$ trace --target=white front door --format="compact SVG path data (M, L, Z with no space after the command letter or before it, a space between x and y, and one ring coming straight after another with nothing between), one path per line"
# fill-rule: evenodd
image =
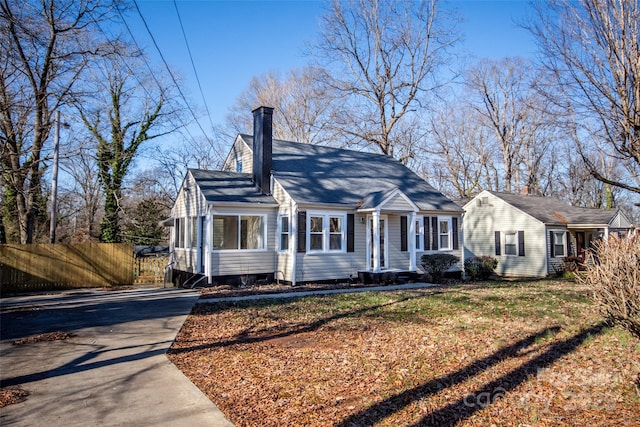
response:
M387 225L388 221L386 216L380 214L378 218L368 217L368 225L367 230L369 269L372 271L378 271L388 268L388 249L386 240L388 232ZM373 226L376 221L379 222L378 229Z

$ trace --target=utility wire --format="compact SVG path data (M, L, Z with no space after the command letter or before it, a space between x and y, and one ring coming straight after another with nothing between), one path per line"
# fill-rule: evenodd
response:
M176 0L173 0L173 2L176 12L185 43L190 60L196 79L198 86L209 120L212 129L214 129L214 126L210 111L205 97L196 67L194 61L188 40L186 34L182 20L179 12Z
M151 38L155 47L161 58L168 72L187 108L191 114L199 128L202 132L204 136L209 142L215 151L217 155L221 157L213 143L203 128L198 119L190 104L187 100L182 90L170 68L151 31L139 7L137 0L134 0L133 2L139 15L143 22L147 31Z
M117 11L120 17L132 40L139 52L143 52L124 16L118 7ZM148 61L146 55L142 55L144 62L148 69L152 77L161 90L164 90L162 85L157 78ZM183 121L180 127L184 129L193 142L196 143L196 139L187 126ZM148 95L149 95L145 85L138 81ZM106 35L102 29L101 30L106 37ZM132 73L127 63L126 65Z

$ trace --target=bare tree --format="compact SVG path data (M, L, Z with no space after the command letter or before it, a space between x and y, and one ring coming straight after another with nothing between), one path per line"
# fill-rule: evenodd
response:
M547 108L533 84L540 76L532 70L532 63L522 58L505 58L501 60L484 60L470 69L467 75L466 84L472 96L470 100L472 106L478 113L487 127L493 131L494 138L502 156L502 179L504 191L519 190L522 181L536 190L539 186L537 181L540 164L552 140L544 133L549 124L546 120ZM525 166L526 176L525 180L518 179L521 165Z
M262 105L274 107L274 136L279 139L315 144L340 143L335 140L336 136L328 125L334 121L335 103L338 97L330 88L319 84L321 69L310 67L291 70L284 79L274 72L270 72L264 75L255 77L251 80L247 89L238 97L227 118L233 134L250 132L253 124L252 117L248 112Z
M359 143L374 146L384 154L395 157L405 163L416 154L411 147L400 148L406 139L406 126L401 132L401 122L413 114L417 109L426 110L425 98L442 84L440 73L449 60L448 50L457 40L449 19L440 8L437 0L427 0L418 2L398 0L360 0L346 1L334 0L328 13L323 19L320 41L315 47L314 53L326 70L325 83L342 95L342 110L333 123L343 135L349 136Z
M67 204L66 233L70 241L97 241L99 237L99 229L98 224L102 208L102 190L99 180L98 168L95 158L95 148L91 146L81 146L76 148L74 156L63 159L62 168L71 179L67 185L61 189L61 193L66 195ZM59 221L64 222L62 214ZM60 241L64 241L63 236Z
M53 115L71 96L79 75L85 68L88 58L97 52L92 26L106 17L111 8L110 1L94 0L75 1L69 0L25 0L21 1L1 0L0 5L0 96L0 158L5 188L3 216L5 224L10 219L16 221L20 242L31 243L44 209L42 193L42 177L45 170L43 153L53 122Z
M144 73L138 52L129 53L125 47L113 44L114 54L93 65L94 77L86 85L93 88L93 102L89 102L87 98L81 103L77 104L78 111L83 121L96 143L96 156L99 180L104 193L104 215L101 225L100 240L104 242L121 242L119 218L122 206L122 191L125 178L142 144L170 132L169 128L163 127L167 115L175 113L167 102L168 94L166 89L157 85L158 80Z
M468 107L461 106L460 101L456 100L445 106L431 116L432 142L429 149L431 170L436 171L442 178L442 185L439 189L454 198L463 198L470 197L482 189L494 189L498 182L497 171L494 165L494 154L490 145L491 137L490 132L481 122L476 111Z
M546 96L568 113L565 117L575 129L577 147L589 172L600 181L640 194L640 9L638 0L552 0L548 2L536 3L538 14L529 28L536 38L543 54L543 63L555 78L555 84L547 88ZM624 167L626 173L617 177L609 175L599 162L594 162L594 152L601 152L612 161Z

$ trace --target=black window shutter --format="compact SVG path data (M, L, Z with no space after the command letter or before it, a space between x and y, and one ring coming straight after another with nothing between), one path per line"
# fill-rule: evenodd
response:
M408 251L407 236L407 216L401 216L400 218L401 232L401 251L404 252Z
M555 257L554 237L554 235L553 230L549 232L550 251L550 256L551 258Z
M452 221L452 231L453 249L455 250L459 249L459 243L458 238L459 240L458 231L458 218L453 216Z
M495 255L501 255L501 243L500 238L501 240L500 231L495 231L494 235L495 245Z
M570 237L569 232L565 232L566 240L566 245L565 256L570 256Z
M355 250L354 244L355 224L355 214L347 214L347 252L354 252Z
M302 253L306 252L306 212L301 210L298 214L298 245L297 252Z
M427 251L430 249L430 226L429 217L425 215L424 220L424 250Z
M432 225L431 229L432 233L432 242L431 249L434 250L438 250L438 218L436 217L432 217L431 220Z
M524 235L524 231L518 231L518 255L521 256L525 256L525 250Z

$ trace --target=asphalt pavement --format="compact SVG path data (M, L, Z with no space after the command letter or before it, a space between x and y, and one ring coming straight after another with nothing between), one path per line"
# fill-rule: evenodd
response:
M167 359L165 354L199 296L197 291L177 289L152 288L120 291L87 290L4 298L0 299L0 383L2 387L13 386L30 392L26 400L0 409L0 425L7 426L170 426L213 427L232 426L216 406ZM58 331L72 333L72 337L62 340L13 345L14 341L40 334Z

